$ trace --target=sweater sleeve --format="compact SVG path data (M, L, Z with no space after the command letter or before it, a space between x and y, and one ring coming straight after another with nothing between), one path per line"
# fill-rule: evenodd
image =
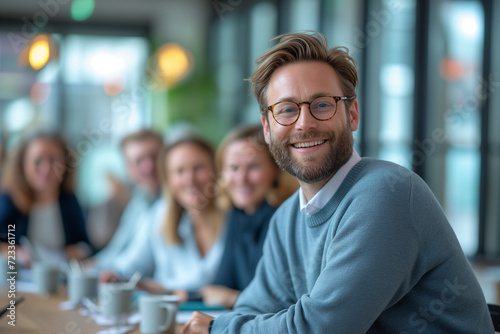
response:
M271 220L268 233L267 238L264 244L263 255L257 267L255 277L244 291L240 295L238 299L233 312L227 313L220 316L213 323L211 334L220 333L278 333L275 325L280 322L286 311L287 306L295 302L285 286L279 273L284 273L286 270L284 254L285 249L279 237L279 230L277 222L277 214ZM280 217L280 219L286 219L286 217Z
M281 242L279 235L285 233L277 229L274 221L264 248L264 256L258 267L256 278L240 297L234 312L223 315L214 321L212 333L325 333L329 332L344 333L365 333L383 311L401 299L412 287L411 276L419 251L418 239L413 228L410 206L410 192L407 186L402 191L386 192L354 197L343 213L337 213L339 222L327 222L337 227L325 243L324 250L326 254L321 254L316 258L304 259L303 264L293 259L301 257L300 235L292 235L293 242ZM317 277L308 273L307 261L325 261ZM307 292L294 296L295 285L306 284L303 280L313 279ZM287 220L294 219L293 214L278 218Z
M146 219L141 218L149 212L148 208L144 208L141 204L141 199L136 194L136 197L132 197L121 216L118 226L111 239L105 247L95 254L95 258L98 265L101 268L109 267L124 252L126 251L128 247L134 247L132 242L137 234L141 225Z

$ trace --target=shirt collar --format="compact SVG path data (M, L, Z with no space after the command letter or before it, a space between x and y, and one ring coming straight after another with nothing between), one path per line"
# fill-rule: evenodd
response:
M320 211L335 193L338 189L345 178L349 172L361 159L359 155L354 148L351 157L315 195L312 199L308 202L301 187L299 191L300 205L300 211L308 215L312 215Z

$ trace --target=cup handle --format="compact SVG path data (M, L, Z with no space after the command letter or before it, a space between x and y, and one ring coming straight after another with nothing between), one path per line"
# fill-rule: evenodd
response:
M167 315L166 320L164 324L160 326L160 331L164 331L168 328L169 328L173 319L172 319L175 313L176 315L177 309L177 305L170 303L162 303L161 306L166 309L167 313Z

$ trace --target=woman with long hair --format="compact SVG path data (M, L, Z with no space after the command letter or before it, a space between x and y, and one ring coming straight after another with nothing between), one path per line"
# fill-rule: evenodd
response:
M215 189L217 178L214 152L210 145L202 139L191 137L185 137L164 148L159 155L159 171L164 191L164 199L157 203L156 213L147 226L142 229L136 240L138 244L125 262L118 263L111 269L128 277L138 270L144 274L152 273L153 280L144 279L140 283L140 287L153 292L171 292L175 290L183 299L187 298L186 292L195 292L213 280L223 251L224 229L225 216L224 211L217 207ZM112 281L116 279L116 273L106 272L101 275L101 281Z
M262 254L262 249L270 219L278 206L298 188L298 184L295 178L279 169L269 151L264 138L261 125L242 126L229 133L219 146L217 153L217 160L221 173L220 184L222 188L222 193L220 197L220 205L231 210L228 215L228 226L224 254L216 277L212 286L205 287L202 292L203 300L209 304L221 304L228 308L232 308L239 294L249 283L254 275L257 264Z
M74 182L73 178L76 165L75 157L71 155L65 142L58 133L46 131L38 131L23 139L16 150L8 158L2 177L2 193L0 197L0 237L2 253L6 254L13 235L16 244L23 243L23 237L28 239L34 250L43 261L56 262L72 259L81 259L90 254L91 250L86 232L84 214L74 193ZM16 250L22 260L29 267L32 259L29 252L18 245Z

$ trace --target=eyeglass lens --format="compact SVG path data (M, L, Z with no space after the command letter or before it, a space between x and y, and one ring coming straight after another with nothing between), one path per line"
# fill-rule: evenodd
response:
M333 98L329 97L318 97L309 103L305 102L300 103L309 104L309 108L312 115L316 118L320 120L325 120L331 118L335 114L336 108L336 102ZM300 112L300 108L298 103L293 102L289 101L284 101L275 105L273 109L273 115L276 120L277 121L282 124L290 124L295 122L299 116Z

